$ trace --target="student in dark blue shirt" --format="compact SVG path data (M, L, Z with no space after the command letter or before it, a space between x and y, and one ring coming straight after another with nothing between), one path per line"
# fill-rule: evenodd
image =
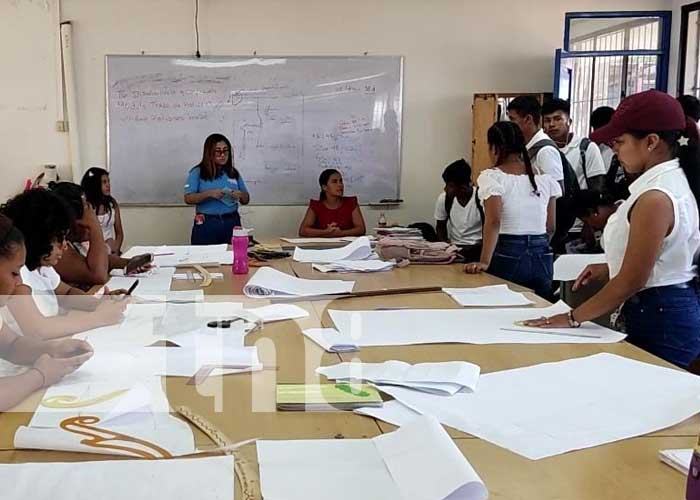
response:
M202 161L190 170L184 189L184 202L190 205L197 205L191 237L192 245L222 244L230 242L233 228L242 224L238 210L239 204L247 205L251 199L243 179L233 163L233 150L229 141L223 134L212 134L205 140Z

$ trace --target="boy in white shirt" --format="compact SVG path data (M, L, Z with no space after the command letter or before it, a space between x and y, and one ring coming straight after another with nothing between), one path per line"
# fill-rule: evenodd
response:
M471 181L471 167L464 159L460 159L447 166L442 175L445 184L444 191L438 196L435 207L436 230L439 241L450 242L460 248L460 253L467 262L478 261L481 253L482 237L483 209L478 199L477 192Z
M541 107L539 101L533 96L519 96L509 103L507 109L508 119L518 125L524 135L527 150L531 149L539 142L552 139L541 129ZM562 162L558 149L553 146L543 146L532 159L532 165L536 173L547 173L563 186L564 175Z
M571 123L569 102L560 99L553 99L542 104L542 112L544 129L548 136L552 138L566 158L576 174L580 188L600 192L604 188L606 171L600 150L597 145L587 138L576 136L570 131Z

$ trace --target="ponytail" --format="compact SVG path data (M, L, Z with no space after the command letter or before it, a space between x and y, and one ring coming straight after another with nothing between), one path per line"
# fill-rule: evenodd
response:
M536 182L533 167L527 149L524 137L519 127L514 122L498 121L487 131L487 140L489 145L495 147L498 152L498 156L495 167L501 165L510 154L517 154L521 159L525 165L526 172L531 184L534 194L539 197L540 195Z

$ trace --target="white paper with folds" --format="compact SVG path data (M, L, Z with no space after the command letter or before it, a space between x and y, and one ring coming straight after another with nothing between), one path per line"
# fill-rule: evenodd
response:
M351 243L343 247L330 249L306 249L297 247L294 252L293 259L298 262L307 263L330 263L338 261L365 260L371 257L373 253L370 241L367 237L360 237Z
M245 295L252 298L293 297L306 297L327 295L344 294L352 292L354 281L327 280L311 280L298 278L269 267L264 267L259 269L250 279L243 289Z

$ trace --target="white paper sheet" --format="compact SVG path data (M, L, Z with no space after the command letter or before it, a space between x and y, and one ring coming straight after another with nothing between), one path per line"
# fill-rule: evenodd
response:
M364 260L369 258L372 254L371 244L367 237L361 237L346 246L340 248L319 250L313 249L305 249L298 247L294 250L293 260L306 263L326 263L349 260Z
M364 381L379 384L395 385L439 395L453 395L460 391L472 392L476 390L480 374L480 366L471 363L460 361L411 364L400 361L392 360L381 363L346 362L330 366L316 368L316 373L324 375L330 380L347 380Z
M322 238L318 237L316 238L312 237L306 238L280 238L280 240L293 244L313 244L336 243L346 243L356 241L359 237L349 236L351 237L340 237ZM370 235L366 236L370 241L376 239L374 236Z
M536 460L646 434L675 425L700 412L700 377L681 371L648 364L611 354L603 353L587 357L486 374L480 378L478 392L447 397L435 396L394 386L380 386L381 390L418 412L435 416L444 424L476 436L528 458Z
M201 280L204 278L198 273L194 272L189 275L186 273L178 273L173 275L173 279L178 280L188 280L193 279L197 280ZM214 280L223 280L224 278L223 273L219 273L213 272L215 273L209 273L210 277ZM173 268L165 268L168 269L175 269Z
M693 449L671 449L669 450L661 450L659 453L659 460L687 476L693 455Z
M293 304L274 304L257 308L250 308L245 310L262 319L266 323L289 320L305 318L310 316L309 312L302 308Z
M523 294L510 290L507 284L497 285L472 288L443 288L443 292L447 294L460 305L466 307L472 306L491 307L524 306L534 303Z
M567 254L559 256L554 263L553 274L554 281L575 281L587 265L596 264L601 264L606 262L604 254Z
M397 431L368 440L329 440L261 441L257 442L262 496L267 500L314 500L318 499L353 500L360 498L367 500L484 500L489 496L486 488L477 474L438 422L432 418L419 417Z
M325 273L333 272L344 273L355 273L360 272L364 273L375 272L383 272L392 270L396 266L396 261L368 260L351 261L344 260L326 264L313 264L312 269Z
M342 335L335 328L314 328L302 330L303 334L328 352L334 352L338 353L359 351L359 347L351 337Z
M317 296L350 293L354 286L354 281L326 280L311 280L298 278L269 267L262 267L250 279L243 290L245 295L252 298L289 297Z
M209 263L218 263L222 265L232 264L233 260L233 252L227 249L226 243L220 245L184 246L171 245L157 246L134 246L122 255L127 259L141 254L148 253L154 254L154 264L159 267L171 267Z
M162 449L171 456L190 455L196 451L193 434L186 423L168 414L154 413L150 414L138 414L143 417L124 425L116 425L112 422L96 422L78 430L113 438L106 442L109 446L91 446L85 434L80 434L59 428L38 428L21 426L17 431L14 438L14 446L19 449L53 450L137 457L143 456L132 450L144 450L143 445L139 445L128 439L114 437L112 433L117 433L132 438L143 440ZM155 457L162 458L163 454L149 446L147 451ZM112 446L127 446L129 450L115 449Z
M590 322L584 323L580 329L558 328L554 330L545 330L516 326L517 321L568 312L569 306L560 302L547 308L475 310L469 309L360 311L349 311L329 310L329 314L336 327L344 337L353 339L354 343L361 347L392 345L409 345L445 343L494 344L521 343L540 344L563 343L612 343L621 341L626 336Z
M50 499L55 500L125 500L186 499L211 500L233 500L235 488L234 459L230 456L191 459L119 461L100 461L76 463L33 463L0 465L0 482L8 486L3 493L4 500Z
M399 427L404 425L412 421L421 414L413 410L396 400L385 401L382 407L370 407L355 409L354 413L374 418Z
M198 343L197 348L177 347L157 347L147 348L142 355L152 368L153 373L157 375L170 376L192 377L201 368L206 365L234 365L242 367L236 370L231 370L231 373L257 371L262 369L257 352L257 346L233 348L215 345L207 349L204 343Z
M174 268L157 269L148 276L138 277L112 276L105 286L111 290L123 289L128 290L138 279L139 283L136 289L132 292L132 296L137 297L142 297L157 294L163 294L170 291L171 283L173 276Z

